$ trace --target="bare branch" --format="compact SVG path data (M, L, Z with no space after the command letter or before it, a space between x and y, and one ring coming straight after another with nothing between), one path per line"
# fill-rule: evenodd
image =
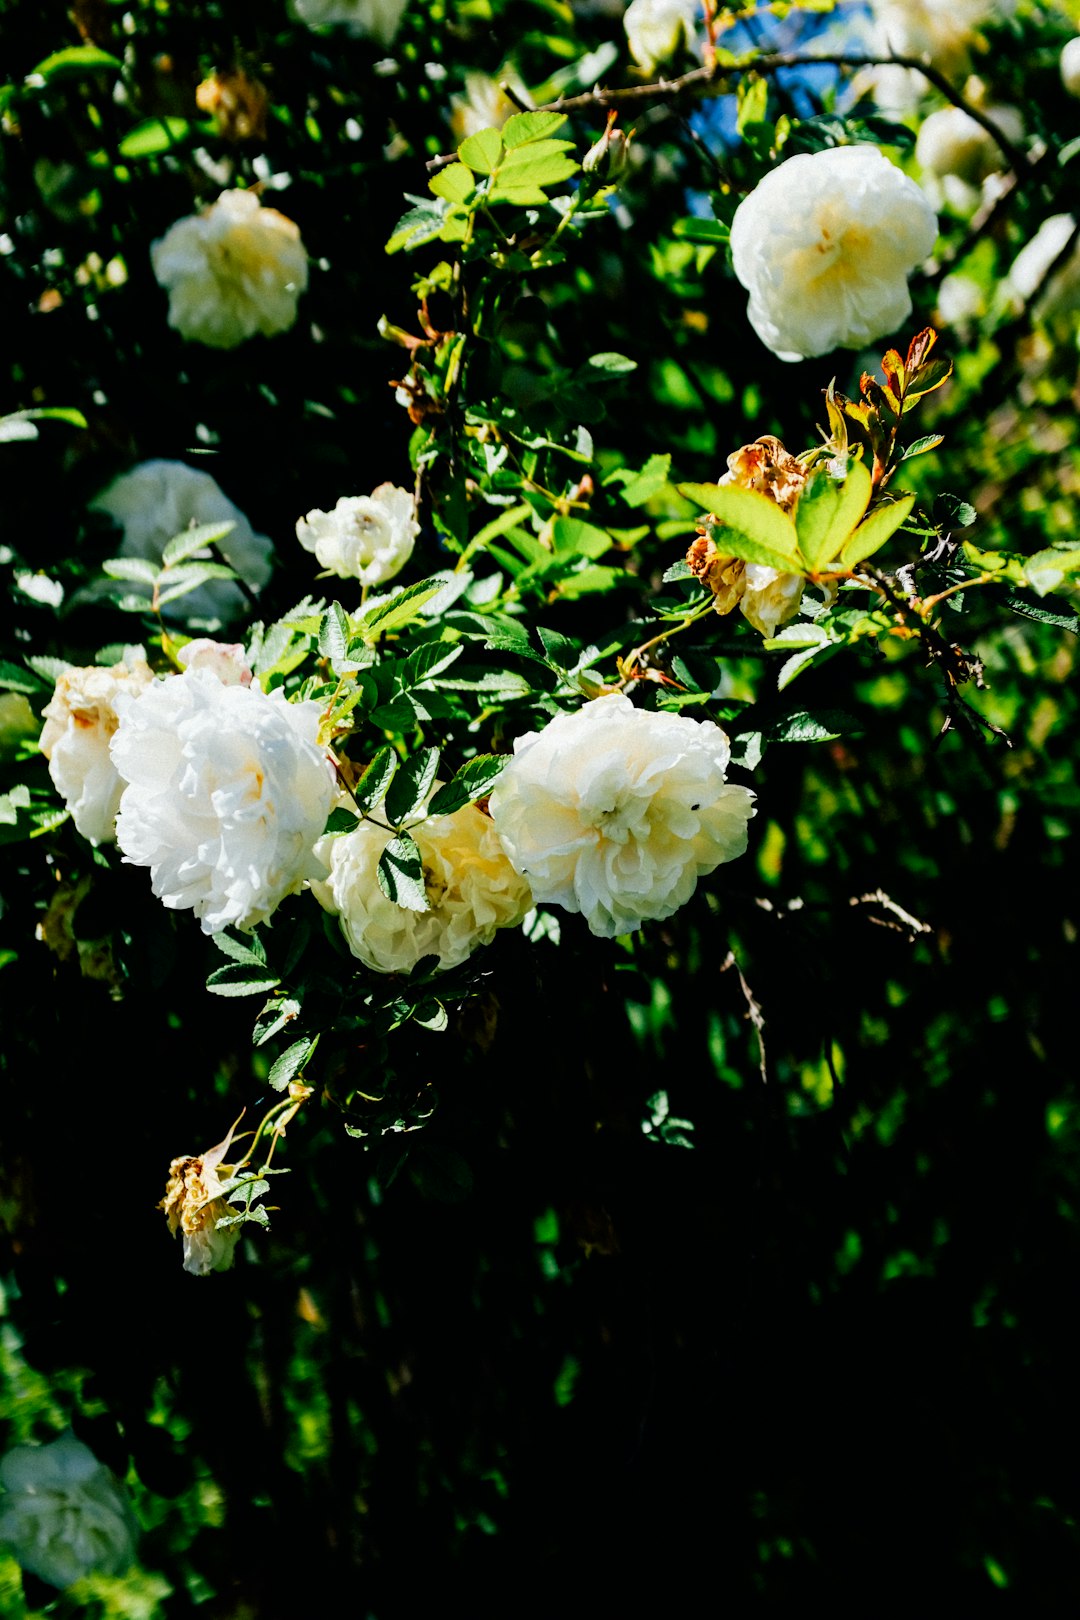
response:
M764 1015L761 1007L757 1002L733 952L729 950L726 957L719 970L722 974L734 966L742 992L747 1004L747 1012L745 1016L749 1018L756 1032L759 1055L759 1070L763 1083L767 1083L766 1051L763 1033L764 1023Z

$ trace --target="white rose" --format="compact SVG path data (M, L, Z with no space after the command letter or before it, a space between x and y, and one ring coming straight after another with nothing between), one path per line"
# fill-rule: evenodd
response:
M232 522L235 528L213 549L196 553L194 560L220 555L252 589L262 588L270 577L273 546L268 537L255 533L245 515L230 501L210 474L178 461L152 458L118 477L91 503L91 510L106 513L123 531L119 555L160 562L166 543L193 525ZM233 619L246 610L247 600L239 588L229 580L213 580L165 605L163 617L178 619ZM138 584L130 584L131 592L139 591Z
M316 556L322 568L342 578L355 578L366 586L381 584L396 576L410 559L418 531L413 494L406 490L384 482L369 496L341 497L332 511L313 510L297 522L296 533L301 545Z
M1067 42L1062 51L1060 59L1060 71L1062 83L1069 95L1080 96L1080 35Z
M989 175L1007 167L1007 162L997 142L983 126L959 107L951 106L932 113L920 125L914 156L922 168L939 177L953 176L970 185L978 185ZM990 106L985 111L1000 127L1007 138L1017 144L1024 137L1023 121L1016 109L1008 106Z
M254 675L247 663L245 648L239 643L223 643L207 638L198 638L186 643L177 654L177 661L183 670L206 669L212 672L219 681L226 685L250 686Z
M801 575L779 572L767 566L747 563L745 569L746 587L740 602L741 612L764 637L773 637L779 626L794 617L801 602L805 581Z
M735 275L749 291L748 318L764 344L784 361L824 354L839 346L857 348L902 326L912 308L906 277L931 252L937 237L937 218L922 190L871 145L855 145L794 156L770 172L737 208L730 233Z
M165 1212L171 1236L181 1231L183 1243L183 1269L194 1276L230 1270L241 1231L240 1224L218 1230L216 1223L219 1218L234 1216L239 1212L229 1204L222 1190L232 1173L235 1167L222 1162L231 1144L234 1126L223 1142L199 1156L178 1157L172 1160L165 1195L159 1206Z
M396 35L407 8L408 0L293 0L293 11L297 18L313 30L339 24L351 35L371 37L384 46L389 46Z
M70 668L60 676L43 715L45 722L38 745L49 762L49 775L69 810L79 834L97 844L115 840L115 821L125 783L112 760L109 748L123 708L155 679L141 651L132 652L126 661L107 667Z
M207 934L232 926L247 930L268 917L286 895L298 891L307 879L325 877L325 868L312 851L322 833L336 784L333 766L317 740L321 710L317 702L288 703L279 691L267 696L256 686L224 685L211 670L195 669L155 683L127 708L112 743L113 761L126 782L115 833L126 862L150 868L153 891L169 909L193 909Z
M1048 278L1048 272L1072 236L1076 220L1068 213L1048 217L1015 259L1008 274L1007 282L1025 303L1038 294L1035 312L1041 319L1074 310L1080 302L1080 241L1058 270Z
M1015 0L871 0L872 22L869 44L871 54L925 57L946 76L954 79L963 75L969 66L972 47L979 43L978 28L988 20L1005 18L1013 12ZM886 66L872 71L878 100L882 106L903 110L911 107L928 88L926 77L914 71Z
M26 1570L62 1590L92 1572L116 1576L126 1573L134 1559L138 1526L124 1487L88 1448L69 1434L48 1445L16 1446L0 1458L0 1480L5 1492L0 1498L0 1551L8 1553Z
M625 13L624 24L631 56L646 73L654 72L658 64L672 58L682 45L690 46L695 38L697 20L701 10L697 0L632 0Z
M379 885L376 866L392 833L370 821L359 821L355 831L324 840L317 850L331 863L329 880L311 886L321 904L339 917L341 931L352 953L368 967L380 972L408 972L425 955L435 955L442 970L458 966L478 947L489 943L498 929L519 924L533 905L529 886L509 862L490 817L471 804L447 815L431 816L409 829L421 852L429 910L422 912L405 909L388 899Z
M938 288L937 311L941 324L947 327L964 327L984 312L985 304L983 291L976 280L955 271L943 279Z
M584 916L593 934L610 938L635 929L644 921L669 917L693 895L699 877L745 852L754 794L724 781L730 752L726 736L716 725L677 715L639 710L621 693L598 698L572 714L560 714L542 730L517 739L514 758L497 783L490 799L490 812L511 862L528 880L536 901L555 903Z
M287 330L295 323L299 296L308 286L308 258L295 223L276 210L262 206L254 192L238 189L224 192L205 212L181 218L150 247L155 278L170 294L168 321L185 339L228 350L258 333L268 336Z

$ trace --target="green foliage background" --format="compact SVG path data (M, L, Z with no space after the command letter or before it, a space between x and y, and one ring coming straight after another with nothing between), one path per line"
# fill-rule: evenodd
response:
M394 1033L395 1083L438 1107L424 1130L367 1147L346 1137L336 1108L313 1106L289 1129L279 1211L227 1277L189 1278L155 1210L169 1162L272 1094L245 1008L205 993L215 948L151 900L144 873L89 855L71 828L5 849L0 955L4 1005L0 1445L47 1439L68 1425L131 1485L144 1527L140 1575L61 1596L0 1562L3 1614L293 1616L335 1604L382 1620L440 1594L486 1612L602 1604L656 1586L676 1612L716 1601L737 1612L807 1598L878 1612L912 1601L1049 1609L1077 1594L1076 1350L1080 1120L1076 1084L1076 621L1069 598L970 591L943 605L943 631L985 660L987 688L964 695L1011 740L953 728L919 643L868 641L776 693L780 654L721 625L714 650L734 706L750 698L764 737L794 712L843 717L827 741L769 744L751 777L759 805L748 856L719 872L672 921L608 943L561 915L561 941L502 938L468 981L475 994L443 1032L412 1022ZM377 333L378 318L417 331L412 277L429 273L446 248L385 255L405 194L427 194L426 160L454 147L446 106L473 68L497 74L509 52L535 100L628 77L619 19L549 0L450 0L410 6L394 48L306 31L275 5L137 3L77 10L91 43L124 59L123 72L77 65L28 87L25 76L81 35L60 8L0 7L9 88L2 141L4 410L70 407L88 427L43 420L36 439L0 445L8 652L85 657L132 632L100 599L58 614L12 584L25 567L78 592L111 553L111 536L85 519L86 501L133 458L198 458L279 550L260 614L283 614L313 585L291 534L298 514L386 480L410 485L410 428L393 392L408 360ZM835 116L779 77L738 145L660 105L637 118L636 159L609 219L592 224L563 264L512 284L469 364L471 398L508 404L550 433L590 429L598 475L671 454L671 482L649 502L611 594L549 593L542 622L583 646L639 612L685 544L655 526L693 518L672 485L717 478L729 450L767 431L809 446L829 376L850 393L877 354L782 365L753 336L721 248L694 239L686 194L710 195L721 221L768 163L777 117ZM996 295L1013 255L1047 214L1075 207L1077 107L1061 90L1056 57L1077 19L1024 3L979 64L996 99L1013 101L1053 155L976 244L946 215L942 245L981 286L986 313L942 338L958 369L926 414L945 444L915 464L904 487L971 501L978 547L1026 555L1076 533L1076 309L1045 325ZM294 330L222 353L180 343L150 270L148 244L221 187L194 159L196 146L244 180L291 175L268 199L297 221L314 263ZM34 932L61 871L85 876L76 932L114 939L122 997L50 954ZM234 61L265 81L272 103L265 141L235 147L200 125L194 85ZM323 1048L324 1080L380 1091L386 1043L345 1026ZM415 578L454 565L455 520L428 519ZM189 121L171 148L126 157L133 130L162 117ZM465 479L453 460L432 472L437 510L465 512ZM584 387L595 352L627 355L636 370ZM912 332L936 318L936 282L916 279ZM596 109L571 120L578 158L604 125ZM782 42L812 40L819 21L794 15ZM748 1006L763 1010L764 1061ZM32 768L9 760L6 789ZM506 730L537 723L524 704Z

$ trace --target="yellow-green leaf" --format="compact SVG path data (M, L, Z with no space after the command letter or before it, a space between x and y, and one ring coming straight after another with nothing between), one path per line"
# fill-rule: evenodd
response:
M467 138L458 149L458 155L461 161L474 171L483 174L490 174L495 171L503 154L503 139L498 130L485 129Z
M888 505L878 507L852 534L839 558L840 565L845 569L852 569L879 550L885 543L906 521L915 503L915 496L906 496Z
M475 184L472 171L461 162L450 165L436 174L429 182L429 188L436 195L454 203L465 203L475 190Z
M776 503L763 494L734 485L686 484L678 487L685 497L713 514L719 521L713 536L718 549L723 554L771 567L783 572L803 572L795 523Z
M854 462L843 481L837 481L824 467L814 473L800 495L795 519L800 549L810 571L818 572L839 554L866 510L872 493L872 477L862 462Z
M566 122L566 114L543 111L521 113L511 116L502 130L502 137L505 147L510 150L551 135Z

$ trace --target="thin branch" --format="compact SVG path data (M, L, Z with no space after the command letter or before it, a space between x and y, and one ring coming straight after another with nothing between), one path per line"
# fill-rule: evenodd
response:
M897 918L903 925L903 929L895 923L889 923L881 919L871 917L869 920L891 928L898 932L907 931L912 939L921 934L928 934L933 932L932 926L918 919L895 902L879 887L875 891L859 896L852 896L848 904L853 907L868 904L876 904Z
M756 1032L759 1054L759 1070L762 1082L767 1084L767 1075L766 1052L763 1031L765 1019L762 1009L756 1000L733 952L729 949L726 957L719 970L721 974L734 967L737 974L742 992L747 1004L747 1015Z

